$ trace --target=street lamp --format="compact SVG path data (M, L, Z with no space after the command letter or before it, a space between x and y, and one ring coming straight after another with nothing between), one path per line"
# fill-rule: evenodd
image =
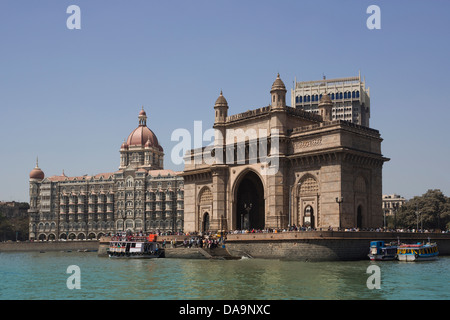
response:
M339 207L339 231L341 228L341 204L344 200L344 199L341 195L340 197L336 197L336 203L338 203Z

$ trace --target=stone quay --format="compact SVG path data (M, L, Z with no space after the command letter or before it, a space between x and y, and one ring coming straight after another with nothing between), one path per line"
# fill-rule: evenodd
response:
M363 260L368 259L370 241L377 240L383 240L389 242L399 241L403 243L413 243L426 241L436 242L441 256L450 255L450 234L436 233L376 232L317 231L294 231L290 232L270 233L248 233L228 234L225 243L224 247L210 249L193 247L185 248L182 244L184 240L188 240L197 235L178 235L158 236L157 241L162 244L166 240L166 258L203 259L232 259L247 258L270 259L306 261L340 261ZM100 241L98 256L106 256L106 251L110 239L104 236ZM171 241L177 241L176 247L171 247Z

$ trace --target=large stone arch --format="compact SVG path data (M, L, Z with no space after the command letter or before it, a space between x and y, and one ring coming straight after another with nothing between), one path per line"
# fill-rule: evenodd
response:
M236 179L232 191L233 198L232 219L232 225L234 229L264 229L266 224L265 191L263 180L259 174L253 170L249 169L245 169Z

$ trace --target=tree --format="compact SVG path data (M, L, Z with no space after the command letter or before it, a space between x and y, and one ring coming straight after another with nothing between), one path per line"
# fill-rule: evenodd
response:
M450 228L450 198L446 197L439 189L431 189L421 196L416 196L401 207L397 213L397 226L405 228L414 229L420 228L423 226L424 229L436 229L441 230Z

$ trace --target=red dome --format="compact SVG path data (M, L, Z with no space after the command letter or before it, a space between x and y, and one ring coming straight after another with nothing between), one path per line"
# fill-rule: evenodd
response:
M158 140L155 134L146 126L141 125L135 129L129 136L126 142L128 146L140 146L144 147L144 146L157 148L161 151L163 151L163 149L159 144Z
M44 172L37 166L30 172L30 179L32 179L43 180L45 176Z

